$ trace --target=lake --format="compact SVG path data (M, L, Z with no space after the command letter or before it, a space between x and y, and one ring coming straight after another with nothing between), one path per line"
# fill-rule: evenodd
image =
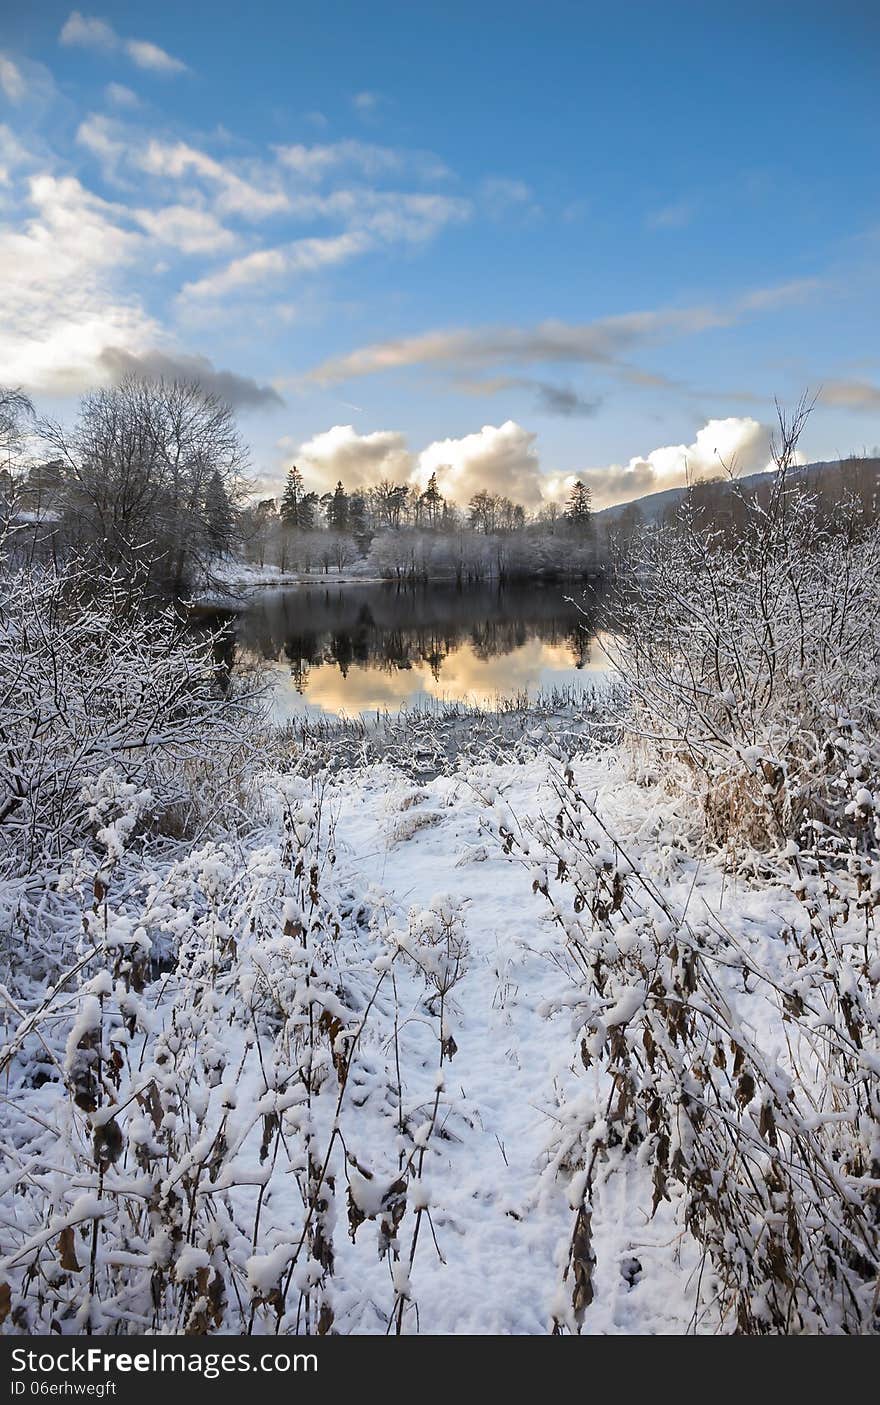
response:
M309 715L395 711L445 701L489 706L500 698L566 689L580 692L594 683L607 666L593 622L596 605L587 603L582 583L523 583L458 589L452 582L407 586L394 583L305 585L290 589L256 591L236 621L236 649L246 657L260 660L274 685L274 713L279 721Z

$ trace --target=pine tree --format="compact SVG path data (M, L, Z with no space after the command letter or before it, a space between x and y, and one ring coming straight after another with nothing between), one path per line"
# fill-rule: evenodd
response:
M353 493L349 499L348 508L348 529L356 541L360 550L365 553L369 548L372 535L369 523L366 498L363 492L359 491Z
M588 486L581 480L577 480L573 486L570 493L565 514L566 521L581 535L586 533L591 526L592 514L591 492Z
M209 548L214 555L221 555L227 552L231 546L233 531L233 514L230 500L219 472L215 471L210 477L205 491L204 510L205 531Z
M437 483L436 472L432 473L427 486L421 497L420 502L430 527L436 527L442 516L445 502Z
M292 528L303 528L304 524L301 519L301 507L304 496L304 482L302 476L295 465L288 472L284 493L282 497L279 511L281 519L285 527Z
M314 531L317 525L320 500L316 492L312 491L305 494L300 500L298 514L298 524L301 531Z
M327 517L330 528L338 532L344 532L348 530L349 520L349 500L341 481L339 481L327 505Z

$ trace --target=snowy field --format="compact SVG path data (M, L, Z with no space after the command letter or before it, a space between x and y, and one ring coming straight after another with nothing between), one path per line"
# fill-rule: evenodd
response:
M577 982L558 929L533 891L531 868L506 856L485 828L484 796L497 795L491 808L526 820L550 809L558 764L545 756L523 765L486 765L470 777L440 777L418 787L388 767L343 784L330 800L338 806L339 882L356 893L375 885L402 924L409 910L448 907L460 911L468 950L463 977L452 993L447 1021L457 1050L445 1067L438 1136L432 1137L421 1181L435 1234L420 1243L409 1286L423 1332L546 1333L565 1306L562 1278L571 1231L572 1151L602 1103L600 1080L582 1067L570 1006ZM647 1220L637 1185L645 1172L634 1165L613 1178L597 1198L594 1227L597 1254L596 1297L582 1327L587 1333L681 1332L687 1329L697 1298L695 1249L679 1246L671 1212ZM409 1070L404 1101L411 1120L429 1113L436 1069L436 1034L425 1007L424 982L417 968L406 964L399 977L402 1066ZM346 1330L384 1332L394 1294L389 1265L375 1254L376 1232L368 1225L341 1252L339 1274L355 1306ZM393 1012L389 1004L384 1031L378 1029L365 1111L373 1103L373 1155L390 1175L383 1104L394 1075L382 1050L392 1031ZM641 798L620 780L612 755L577 766L577 783L602 790L616 819ZM694 881L695 865L668 859L671 893L684 905ZM645 817L633 833L634 847L653 845L652 822ZM720 877L704 874L697 890L717 901Z
M672 1185L653 1214L650 1141L627 1153L607 1135L608 1074L600 1059L586 1069L581 1048L585 1011L582 974L555 906L572 902L551 883L543 835L559 810L559 790L582 795L620 843L606 859L623 873L638 868L692 931L721 922L738 956L724 971L726 997L771 1062L786 1055L776 1001L744 980L743 970L780 963L778 931L802 922L802 910L785 884L750 884L689 853L687 823L656 787L637 784L617 749L585 750L569 763L544 719L516 758L455 765L421 782L388 760L305 780L269 773L255 783L260 826L242 845L210 842L141 881L124 871L125 819L102 830L108 891L95 900L93 869L69 875L90 931L100 930L105 953L84 969L84 995L54 1002L66 1039L58 1061L48 1042L32 1048L7 1019L7 1038L18 1051L6 1097L12 1140L5 1194L5 1274L17 1278L26 1267L51 1284L60 1331L154 1329L157 1282L176 1306L178 1331L207 1313L214 1331L298 1331L333 1331L522 1334L568 1329L591 1335L724 1330L713 1272L681 1221L687 1198ZM591 1301L574 1314L568 1257L591 1149L604 1147L591 1193ZM124 1139L99 1176L89 1171L82 1108L100 1100L93 1059L110 1059L119 1093L90 1119ZM174 942L180 957L137 989L131 960L151 942L154 958ZM606 1026L638 1015L643 996L602 1001ZM309 1223L307 1206L316 1163L321 1166L320 1210ZM25 1276L20 1285L33 1314L40 1304ZM94 1235L93 1298L85 1290ZM58 1063L80 1096L71 1102Z

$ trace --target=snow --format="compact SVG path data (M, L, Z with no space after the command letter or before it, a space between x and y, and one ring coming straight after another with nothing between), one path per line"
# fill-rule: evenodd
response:
M688 851L686 818L662 791L637 782L625 755L613 747L557 756L538 747L417 779L389 760L322 775L314 788L303 776L265 775L256 782L264 818L246 839L209 840L154 883L147 920L109 907L94 925L113 960L172 931L203 999L170 1003L187 988L178 976L137 998L103 971L86 973L66 1039L66 1066L88 1077L90 1053L106 1058L111 1001L140 1041L156 1031L131 1095L198 1048L184 1104L132 1098L119 1114L131 1154L147 1159L191 1127L188 1151L163 1173L162 1197L186 1183L211 1207L210 1234L182 1246L160 1231L102 1251L102 1263L162 1265L182 1288L222 1262L214 1243L239 1253L240 1280L266 1310L254 1330L273 1330L272 1304L282 1288L305 1295L324 1291L323 1265L299 1250L306 1230L297 1179L308 1169L303 1148L342 1132L327 1165L334 1189L321 1219L335 1256L327 1290L337 1332L384 1335L400 1307L404 1332L511 1335L548 1333L555 1321L588 1335L681 1334L699 1317L701 1331L715 1327L711 1273L701 1273L698 1245L681 1227L675 1188L651 1217L651 1143L626 1156L608 1135L607 1090L597 1063L610 1036L638 1038L649 995L646 983L607 986L601 998L586 992L551 904L555 872L534 835L558 805L558 786L591 798L595 873L644 873L659 895L652 933L665 947L687 942L676 914L686 912L693 933L721 914L733 953L719 980L731 1009L743 1003L763 1050L769 1086L787 1099L786 1037L770 1001L747 990L737 950L756 950L779 970L778 931L804 925L800 904L784 883L732 881L720 862ZM321 984L298 935L312 909L287 884L299 854L307 870L317 846L333 850L332 983ZM298 1078L269 1088L266 1079L276 1025L263 1023L267 1001L292 1031L287 1060L309 1022L330 1024L313 1057L323 1092L309 1101ZM594 1297L578 1323L566 1275L573 1220L586 1207L591 1215ZM70 1122L63 1086L48 1082L25 1095L40 1118ZM94 1194L63 1201L52 1232L104 1213ZM612 936L620 953L636 955L645 941L639 918L622 916ZM130 827L112 818L96 836L112 857L122 850ZM225 920L227 896L249 883L248 921ZM337 1107L340 1068L369 1008L348 1085ZM572 910L569 888L565 921L580 922L587 947L599 941L587 911ZM238 954L209 967L210 950L234 939ZM587 874L575 844L560 840L570 870ZM209 1166L222 1131L224 1159L198 1181L194 1168ZM116 788L124 818L138 809L138 796ZM592 1185L585 1168L601 1150L605 1171ZM50 1239L36 1232L27 1243L51 1253ZM864 1050L865 1072L877 1074L880 1061ZM122 1178L138 1169L131 1160L112 1169ZM267 932L257 941L249 929L265 920ZM259 1243L247 1237L258 1215ZM107 1124L104 1108L90 1126Z
M426 1118L414 1126L412 1142L428 1148L425 1175L409 1186L410 1207L430 1206L437 1243L421 1244L411 1273L403 1261L392 1266L393 1287L417 1301L422 1330L437 1333L523 1334L547 1332L558 1294L559 1259L571 1228L571 1180L560 1171L553 1145L559 1122L583 1113L584 1068L573 1067L571 1027L565 1012L544 1013L546 989L560 983L554 965L556 938L531 890L531 872L494 849L482 852L474 867L480 818L467 780L441 777L416 789L389 766L347 778L327 800L337 809L336 842L340 883L380 882L389 904L430 905L442 885L444 903L465 902L470 967L453 994L452 1026L458 1050L446 1071L443 1111L448 1137L438 1143ZM645 1225L631 1180L643 1173L635 1166L595 1212L600 1288L584 1329L594 1333L684 1332L694 1308L685 1270L672 1267L667 1245L671 1230L668 1213ZM368 1230L362 1226L354 1245L337 1239L337 1278L357 1285L358 1300L343 1330L381 1333L386 1327L377 1304L390 1305L388 1267L372 1253L363 1253ZM438 1080L432 1075L432 1035L418 1015L407 1024L402 1047L409 1106L427 1107ZM510 812L534 809L549 776L546 757L528 766L499 766L490 771L492 791L502 793ZM401 858L383 816L406 808L407 815L425 806L438 822L413 831ZM386 1184L377 1171L371 1181L356 1172L348 1180L362 1213L377 1215ZM603 1018L609 1024L632 1018L644 1000L645 990L623 996ZM402 1008L422 1009L418 982L397 968ZM609 788L608 761L596 760L578 779ZM385 1154L378 1125L373 1154L377 1167ZM624 1276L635 1255L643 1267L640 1277ZM360 1126L359 1159L371 1129L366 1120Z

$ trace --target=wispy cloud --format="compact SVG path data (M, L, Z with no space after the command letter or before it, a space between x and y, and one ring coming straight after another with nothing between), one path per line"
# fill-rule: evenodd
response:
M285 192L276 186L261 185L240 175L233 168L183 141L169 143L154 139L133 153L132 159L145 173L180 180L193 174L217 188L219 208L251 220L257 220L282 212L289 207L289 200Z
M189 320L222 314L224 300L250 293L255 299L284 281L340 265L369 252L396 245L426 243L448 225L466 222L473 214L470 200L435 190L385 188L381 182L408 173L446 181L450 172L430 153L404 151L355 141L274 147L272 158L220 158L186 140L149 131L143 124L92 112L79 125L76 142L100 162L105 179L117 186L130 219L152 239L188 256L236 251L236 258L183 283L176 309ZM286 226L287 238L255 248L253 233L240 227L270 220ZM323 225L313 233L299 230L293 239L289 226Z
M823 383L820 395L821 403L857 411L872 412L880 411L880 386L858 380L831 380Z
M534 394L536 410L541 414L566 418L582 417L586 418L595 415L601 406L602 398L598 396L587 398L571 386L524 376L499 375L494 377L478 376L460 376L455 380L456 387L469 396L486 396L514 390L528 390Z
M363 90L354 94L351 100L352 106L356 113L364 120L375 119L385 102L383 95L375 91Z
M233 261L224 268L199 280L185 284L181 294L185 299L217 299L246 288L288 275L312 272L344 262L363 252L368 247L366 237L352 232L333 237L304 239L279 247L256 251Z
M182 140L168 141L149 135L130 125L124 125L102 114L92 113L80 123L76 137L77 143L97 157L102 163L108 176L115 177L124 170L141 172L158 179L181 183L198 180L211 190L220 213L232 213L254 223L289 209L290 200L278 182L254 180L240 174L235 168Z
M115 82L109 82L104 89L106 100L113 106L124 109L136 109L140 107L140 99L134 91L125 85Z
M635 313L578 324L549 319L533 327L498 327L431 332L372 344L324 362L312 372L312 380L323 383L420 365L486 367L493 365L578 362L599 364L608 363L629 347L664 333L700 330L718 324L718 314L707 308Z
M221 224L214 214L209 211L182 204L175 204L154 209L138 208L131 213L138 224L158 241L187 255L222 252L230 249L237 241L236 236Z
M385 192L344 192L319 203L321 211L339 218L348 227L333 235L302 238L269 248L255 250L234 260L224 268L183 286L183 300L218 299L246 288L252 288L287 277L317 272L395 243L419 243L431 238L443 225L468 218L469 208L466 202L436 196L408 195ZM317 209L311 204L305 210L298 202L293 202L293 213L316 215Z
M540 207L534 198L534 194L530 186L520 179L496 176L483 179L480 189L482 201L487 211L493 218L500 219L518 211L522 214L536 215L540 213Z
M439 158L428 152L389 147L350 139L345 139L333 143L305 144L292 144L275 148L278 158L284 166L306 179L318 181L340 170L354 170L368 178L410 173L427 180L447 180L451 174L448 167Z
M24 99L26 92L26 85L24 77L21 71L14 61L5 54L0 53L0 89L9 101L14 104L18 104Z
M106 54L123 53L137 68L163 76L170 76L188 72L188 65L151 41L120 36L109 23L98 18L85 16L75 9L68 17L59 34L59 41L62 45L89 48Z
M507 326L437 331L370 344L345 355L325 361L311 372L311 379L323 385L350 378L421 365L433 366L482 367L547 363L576 363L613 365L625 352L642 345L733 325L748 315L806 298L821 285L818 280L801 280L748 292L729 304L639 311L577 324L550 319L532 327Z
M676 230L685 228L690 224L695 216L697 207L693 200L684 199L664 205L650 212L646 218L646 224L649 229L658 230Z

